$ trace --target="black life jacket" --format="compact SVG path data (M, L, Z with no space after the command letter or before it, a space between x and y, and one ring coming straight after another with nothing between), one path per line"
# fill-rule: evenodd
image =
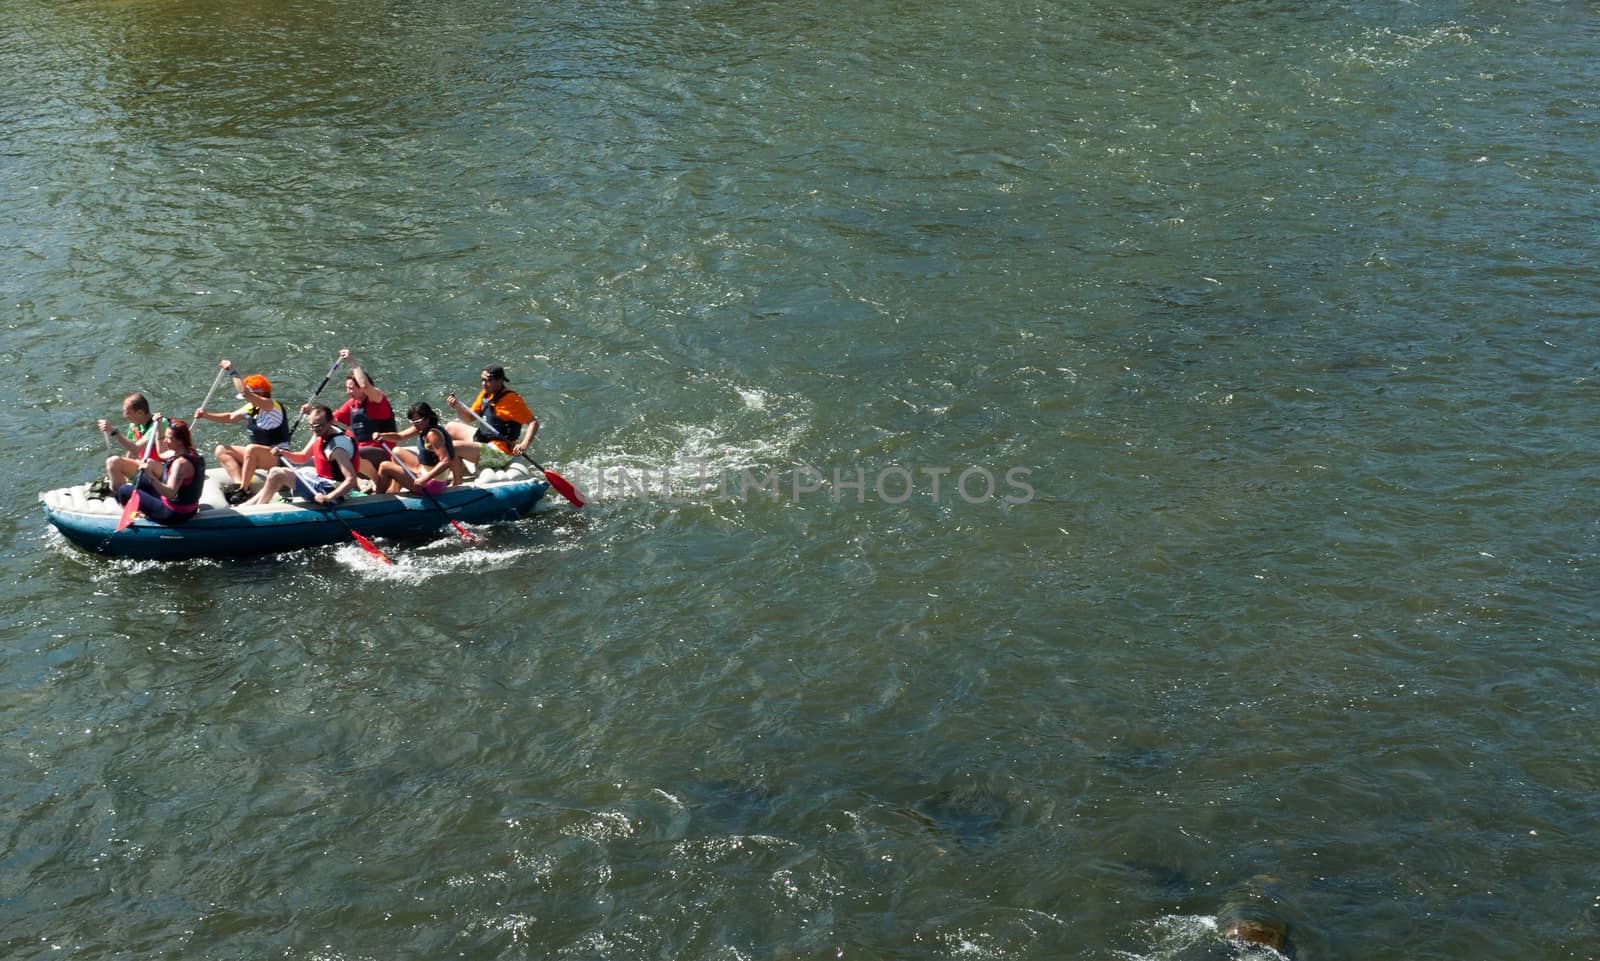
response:
M251 443L267 446L272 446L289 443L290 437L290 428L286 410L280 402L274 400L273 405L283 418L275 428L263 428L259 426L258 419L261 409L251 406L246 413L246 424Z

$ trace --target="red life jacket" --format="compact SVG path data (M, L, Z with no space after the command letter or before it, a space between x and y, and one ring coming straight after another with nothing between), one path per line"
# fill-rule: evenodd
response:
M338 463L331 455L333 450L344 447L349 455L353 466L355 465L355 442L347 435L342 432L338 432L312 446L313 462L317 475L330 480L341 481L345 479L344 472Z

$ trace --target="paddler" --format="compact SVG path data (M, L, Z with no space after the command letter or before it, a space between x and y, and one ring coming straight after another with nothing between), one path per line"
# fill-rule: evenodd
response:
M163 476L158 476L163 461L154 458L138 461L137 482L120 485L115 492L118 502L125 505L132 499L138 498L138 509L147 519L163 525L176 526L192 518L197 511L205 479L205 461L193 448L189 426L180 420L170 421L161 439L170 449Z
M304 449L295 453L280 452L285 463L312 465L298 469L288 466L274 467L268 472L261 491L245 506L262 506L270 503L279 490L292 485L294 496L311 500L320 505L338 504L356 484L359 472L355 465L356 447L354 440L340 429L327 406L319 404L311 407L308 420L313 435Z
M463 458L459 454L456 443L441 425L437 414L427 402L416 402L407 410L407 417L410 425L405 431L381 433L377 438L383 442L397 443L412 437L417 437L416 450L402 461L397 449L395 460L381 466L379 472L378 493L397 492L397 488L432 496L443 492L448 486L461 484L464 476ZM409 464L410 460L417 462L414 469Z
M92 496L109 497L119 488L130 481L139 470L139 457L142 453L149 430L159 430L159 415L153 415L147 397L136 391L125 398L122 405L122 414L129 424L123 433L118 433L107 419L97 420L97 426L109 442L115 441L126 454L108 456L106 460L107 481L98 481L89 489ZM163 436L157 436L156 459L165 458L170 450Z
M358 466L364 476L377 479L379 466L390 458L388 454L376 438L378 432L392 432L396 430L396 420L389 400L384 392L378 388L367 370L358 362L349 349L340 349L339 361L350 366L345 382L347 400L333 412L333 419L347 429L358 445ZM302 407L302 413L309 413L310 404Z
M461 419L449 423L446 428L457 445L457 453L465 460L484 468L504 468L510 464L511 458L522 455L532 443L540 425L520 395L508 387L504 367L497 365L483 367L480 377L482 388L469 409L461 404L454 393L447 396L447 404ZM497 438L477 423L473 413L478 415L508 441Z
M245 405L227 413L209 413L200 408L195 411L194 418L226 423L245 421L249 439L248 445L219 445L215 450L216 456L232 482L224 487L224 495L229 504L237 504L249 498L255 473L258 469L269 470L276 464L277 450L290 442L290 427L284 405L272 399L272 385L266 377L258 373L243 377L226 358L218 362L224 373L232 379L239 398Z

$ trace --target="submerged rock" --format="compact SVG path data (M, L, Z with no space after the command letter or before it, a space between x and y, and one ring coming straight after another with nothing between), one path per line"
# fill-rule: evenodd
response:
M1277 879L1264 875L1257 875L1234 890L1229 902L1218 912L1218 929L1224 939L1237 944L1262 946L1280 954L1288 955L1288 926L1276 903L1267 892Z
M1286 928L1281 922L1256 919L1238 919L1227 924L1222 931L1223 937L1229 940L1268 947L1280 953L1284 951Z
M1013 802L1006 796L980 786L963 786L941 791L918 801L908 809L907 813L925 826L947 834L963 844L974 845L994 842L1017 817Z

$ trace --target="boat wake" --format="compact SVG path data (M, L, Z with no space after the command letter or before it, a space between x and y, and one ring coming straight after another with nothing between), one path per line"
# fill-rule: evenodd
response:
M632 437L603 447L582 462L563 466L562 471L593 501L618 500L672 500L701 501L725 495L743 474L763 475L771 471L787 471L796 467L795 452L810 421L810 410L804 399L791 395L775 395L759 389L718 380L718 386L728 399L709 423L672 423L651 426L651 439L642 444Z
M339 564L364 580L379 584L420 585L435 577L466 572L479 574L513 567L519 559L533 555L543 549L537 544L509 547L481 543L474 545L454 537L421 544L404 544L376 543L392 563L385 564L356 543L343 544L334 549L334 558ZM482 539L484 533L473 531Z

